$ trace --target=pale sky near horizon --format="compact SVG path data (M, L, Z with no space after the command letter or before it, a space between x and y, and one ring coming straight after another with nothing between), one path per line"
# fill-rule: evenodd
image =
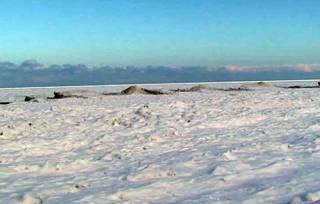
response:
M320 1L315 0L199 0L70 0L0 0L0 61L11 61L17 63L27 59L36 59L45 64L81 63L92 65L165 65L178 66L185 65L189 66L196 65L207 66L228 65L232 64L239 65L305 64L315 64L320 63Z

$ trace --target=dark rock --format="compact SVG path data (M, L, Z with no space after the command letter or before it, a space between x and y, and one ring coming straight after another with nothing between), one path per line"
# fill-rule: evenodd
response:
M59 92L54 92L54 98L57 99L61 99L66 97L63 93Z
M174 89L170 91L177 92L190 92L190 89Z
M102 95L109 96L120 95L120 93L116 93L112 92L113 93L105 92L103 93L102 94Z
M0 105L7 105L13 103L8 101L2 101L4 102L0 102Z
M252 90L244 87L239 87L237 88L233 88L221 89L219 90L226 91L248 91Z
M311 89L309 88L320 88L320 86L304 86L294 85L296 86L292 86L284 87L282 88L293 89L307 88Z
M81 94L83 93L79 92L81 93L74 93L67 91L63 92L54 92L54 97L52 98L47 98L50 99L56 99L71 98L89 98L87 97Z
M297 86L290 86L286 88L294 89L301 88L303 87L301 86L295 85Z
M25 101L26 102L35 101L35 97L33 96L25 96L24 102Z
M265 82L261 81L259 82L257 82L256 85L261 86L269 86L271 85Z

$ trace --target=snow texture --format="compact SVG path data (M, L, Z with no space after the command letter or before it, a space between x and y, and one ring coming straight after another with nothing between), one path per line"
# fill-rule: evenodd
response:
M20 90L0 90L1 99L13 99L14 103L0 106L0 203L21 203L25 204L56 203L288 203L320 203L320 89L284 89L271 86L256 88L249 91L232 91L210 90L162 95L98 95L108 89L104 88L92 88L97 94L90 94L90 98L69 98L57 100L44 100L26 103L21 100L26 93L41 96L48 96L53 93L54 89ZM116 86L115 91L123 89Z

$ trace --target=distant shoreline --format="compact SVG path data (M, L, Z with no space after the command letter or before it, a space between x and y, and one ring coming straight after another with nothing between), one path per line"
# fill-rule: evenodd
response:
M4 90L31 89L43 89L64 88L84 88L105 87L124 87L136 85L143 86L161 86L182 85L200 85L198 84L208 85L213 84L211 85L218 84L233 84L250 83L265 82L272 83L276 83L297 82L315 82L320 81L320 79L306 79L304 80L267 80L247 81L231 81L211 82L190 82L182 83L184 82L174 83L146 83L138 84L140 83L124 84L120 84L100 85L85 85L65 86L50 86L30 87L13 87L1 88L0 86L0 90Z

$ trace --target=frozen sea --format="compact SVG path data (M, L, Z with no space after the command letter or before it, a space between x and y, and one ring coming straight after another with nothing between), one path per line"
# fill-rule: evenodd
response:
M79 203L265 203L307 203L320 203L320 88L285 89L280 87L292 85L317 85L316 81L292 81L290 82L272 82L263 87L253 83L213 83L205 84L213 89L196 92L180 92L163 95L102 95L101 93L118 92L128 86L63 87L10 89L0 89L0 101L12 101L7 105L0 105L0 203L46 204ZM87 90L88 98L69 98L57 100L46 100L57 90L61 91L65 90L72 91ZM164 84L162 85L142 85L142 87L167 91L171 89L191 87L195 84ZM245 91L225 91L218 88L240 87L244 84L250 89ZM39 98L38 102L23 102L25 95L32 95Z

